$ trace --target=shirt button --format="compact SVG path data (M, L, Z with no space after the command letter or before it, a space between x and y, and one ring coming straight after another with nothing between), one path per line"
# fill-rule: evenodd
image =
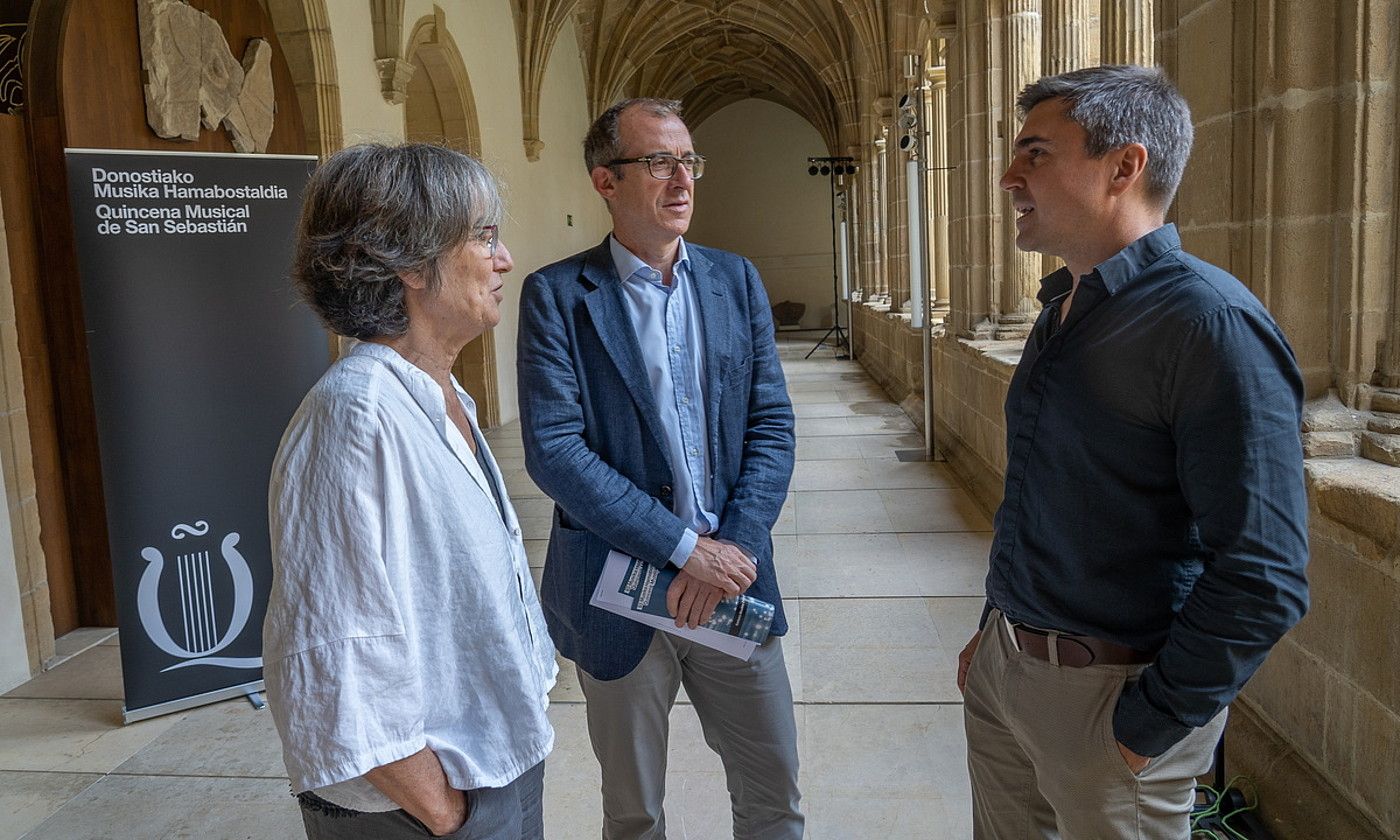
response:
M689 397L683 397L682 400L682 404L685 405L689 405L691 401Z
M690 447L689 453L693 456L698 455L698 448L694 447Z

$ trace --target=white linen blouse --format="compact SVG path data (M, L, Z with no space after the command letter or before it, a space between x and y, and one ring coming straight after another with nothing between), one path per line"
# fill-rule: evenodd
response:
M553 731L545 712L558 669L527 563L519 525L495 462L479 432L473 400L453 381L492 473L485 475L457 427L447 418L442 390L427 374L384 345L361 342L328 370L303 401L285 433L271 475L269 510L274 574L264 628L264 665L267 694L294 792L311 790L335 804L363 811L385 811L399 807L364 778L365 772L431 746L457 789L504 786L543 759L553 746ZM505 509L499 509L487 481L497 486Z

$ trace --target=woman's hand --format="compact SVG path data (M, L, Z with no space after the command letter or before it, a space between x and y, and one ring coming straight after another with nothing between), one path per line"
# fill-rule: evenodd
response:
M449 783L438 758L431 748L426 747L406 758L377 767L365 774L365 778L408 813L424 825L432 834L440 836L455 833L465 822L468 815L468 805L465 793L452 787Z

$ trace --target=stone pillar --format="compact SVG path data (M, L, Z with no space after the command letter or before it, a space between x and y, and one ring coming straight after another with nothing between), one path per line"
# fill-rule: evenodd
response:
M928 180L930 227L930 252L934 291L932 304L935 323L942 322L950 310L949 245L949 232L947 74L945 65L932 68L930 75L929 97L926 109L930 154Z
M1150 67L1154 65L1153 0L1110 0L1102 5L1100 55L1102 64L1130 64Z
M998 339L1014 339L1027 337L1038 310L1037 293L1041 276L1042 259L1039 254L1021 251L1016 244L1015 214L1007 194L998 188L996 199L1000 208L1001 255L1004 269L1000 293L999 315L995 334ZM1016 126L1020 125L1015 103L1019 91L1039 78L1041 59L1041 0L1008 0L1007 15L1004 20L1003 63L1005 70L1002 102L1003 138L1003 161L1008 164L1012 158Z
M1052 75L1097 64L1097 44L1091 36L1099 4L1097 0L1042 0L1042 57L1041 68L1043 75ZM1114 5L1121 0L1110 0L1109 5Z
M881 125L879 137L874 141L875 172L872 181L877 192L873 197L872 211L875 219L873 240L875 277L878 294L888 295L890 291L889 267L887 258L890 233L889 210L891 199L889 188L887 139L888 127Z
M1093 24L1099 5L1098 0L1042 0L1042 52L1041 75L1053 75L1096 64L1098 43L1093 37ZM1056 257L1046 255L1042 257L1041 273L1047 275L1064 264ZM1108 0L1108 5L1112 6L1121 0Z
M992 315L997 299L1000 248L995 229L996 209L992 196L1001 163L996 124L1002 116L999 106L1000 86L994 83L993 26L985 0L957 0L957 33L950 43L947 58L949 86L950 160L957 161L958 168L949 174L950 223L950 281L953 328L958 336L974 340L992 338Z

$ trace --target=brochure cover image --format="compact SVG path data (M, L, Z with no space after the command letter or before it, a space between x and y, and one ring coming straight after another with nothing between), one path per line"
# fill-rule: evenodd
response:
M775 612L774 605L746 595L721 600L709 621L700 626L745 640L761 644L767 638ZM630 564L622 579L618 592L630 598L633 610L662 618L674 619L666 605L666 594L678 571L671 569L661 570L639 559L630 558Z

